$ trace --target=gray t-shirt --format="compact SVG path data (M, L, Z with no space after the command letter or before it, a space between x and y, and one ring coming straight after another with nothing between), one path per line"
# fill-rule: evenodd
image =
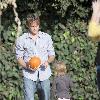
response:
M73 84L68 75L64 75L62 76L58 76L54 78L52 86L53 86L53 92L55 96L56 94L57 98L63 98L70 99L70 89L72 88Z

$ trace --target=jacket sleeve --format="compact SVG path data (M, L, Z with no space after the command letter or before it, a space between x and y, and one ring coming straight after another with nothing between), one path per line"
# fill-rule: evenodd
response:
M89 22L88 31L88 36L91 37L95 37L99 35L100 37L100 25L95 23L96 22L91 21Z
M54 79L52 85L52 92L55 99L57 97L57 93L56 84L56 79Z

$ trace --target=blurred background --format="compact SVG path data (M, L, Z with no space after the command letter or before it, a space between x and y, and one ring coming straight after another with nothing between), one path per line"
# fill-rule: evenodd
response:
M15 50L14 50L16 38L25 32L27 32L27 29L25 25L26 17L29 14L38 14L40 17L41 22L40 29L45 32L46 32L51 35L54 42L54 44L56 55L56 59L64 61L68 66L69 64L69 73L74 83L74 90L72 91L72 95L74 100L100 100L97 88L96 77L96 69L94 64L96 53L97 47L97 43L96 43L92 41L87 37L87 33L88 23L91 17L92 11L91 4L92 0L0 0L0 100L23 100L22 79L21 70L18 64L17 63L15 55ZM35 96L36 100L38 100L37 95ZM53 79L53 75L52 74L51 80ZM52 68L52 72L53 70L53 66L51 66Z

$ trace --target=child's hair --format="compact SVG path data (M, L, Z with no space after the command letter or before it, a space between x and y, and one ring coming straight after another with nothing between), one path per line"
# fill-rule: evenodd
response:
M63 63L65 62L60 61L56 61L54 65L55 70L54 71L54 75L57 76L61 75L65 75L67 71L66 67L68 67Z
M26 25L28 27L30 27L34 20L35 21L36 21L39 26L40 24L40 20L38 15L34 15L30 14L27 16Z

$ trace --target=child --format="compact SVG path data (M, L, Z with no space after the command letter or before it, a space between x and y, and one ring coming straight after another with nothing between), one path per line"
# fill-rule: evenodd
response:
M53 84L53 92L54 94L57 98L57 100L70 100L71 96L70 98L70 90L72 86L72 82L68 76L69 75L66 75L67 70L66 67L67 67L63 62L59 61L60 62L56 62L54 65L55 69L55 75L54 80L52 86Z

